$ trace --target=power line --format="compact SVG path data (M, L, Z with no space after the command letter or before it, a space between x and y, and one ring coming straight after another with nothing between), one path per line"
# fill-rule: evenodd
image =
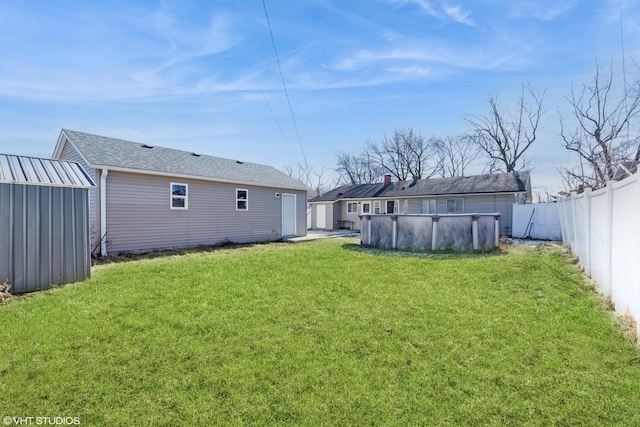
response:
M289 147L290 150L293 151L291 146L275 114L261 86L259 85L258 85L264 100L268 108L271 113L276 124L283 138Z
M268 13L265 0L262 1L262 2L273 47L284 91L286 97L290 112L292 120L300 147L304 161L306 171L308 171L308 164L304 149L300 135L290 99L287 89L278 53L276 47L274 36L272 30Z
M621 45L622 65L623 81L625 90L627 89L626 72L625 56L624 37L623 15L623 11L622 0L619 0L619 7L620 29L620 41Z

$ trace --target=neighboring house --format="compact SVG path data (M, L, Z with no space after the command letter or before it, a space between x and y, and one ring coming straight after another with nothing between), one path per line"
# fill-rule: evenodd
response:
M634 160L620 163L615 170L613 180L616 181L620 181L636 173L637 173L638 167L640 163L640 146L637 147L635 156Z
M258 164L226 159L62 129L53 156L53 158L78 162L99 187L90 191L90 220L92 249L103 256L123 252L144 252L154 250L217 244L226 241L239 242L276 241L286 236L306 236L307 187L272 167Z
M389 175L385 176L385 183L347 185L339 187L311 200L312 211L311 228L331 230L345 228L360 229L360 214L384 214L388 213L405 214L501 213L500 232L507 235L511 234L513 204L521 204L531 201L531 191L530 176L528 172L512 172L514 173L492 174L464 177L437 178L392 182Z
M613 179L615 181L620 181L636 173L640 162L636 160L636 161L627 162L623 162L619 164L615 171Z

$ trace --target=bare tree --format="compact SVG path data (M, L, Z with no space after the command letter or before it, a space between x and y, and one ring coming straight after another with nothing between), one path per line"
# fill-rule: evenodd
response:
M330 182L324 178L325 168L323 167L320 172L315 172L312 167L305 167L298 163L296 167L286 166L285 169L288 176L301 182L313 190L319 195L327 191L334 186L335 183Z
M499 102L497 93L488 95L487 100L490 110L487 115L469 116L465 119L472 126L474 139L488 158L489 169L493 171L511 172L521 170L529 167L524 155L535 141L540 121L545 112L544 105L545 92L539 93L523 82L521 88L521 93L514 110L502 110Z
M339 182L350 184L362 184L379 182L384 172L378 165L374 163L369 152L365 150L359 155L354 155L344 152L337 155L336 160L337 164L336 171L339 175Z
M640 110L640 93L636 82L635 87L614 80L613 65L612 63L607 74L602 68L596 61L596 68L591 80L587 83L583 83L580 90L571 89L571 96L568 100L571 112L571 124L560 116L561 136L566 149L579 155L579 166L565 169L561 172L567 191L582 191L588 188L596 190L603 187L613 178L619 164L633 159L633 153L638 140L637 135L631 136L632 128L638 128L634 121Z
M399 180L406 180L411 177L421 179L430 177L436 174L438 170L438 159L435 138L428 139L409 127L407 128L396 128L392 135L386 135L380 140L369 141L366 150L371 156L373 163Z
M438 163L440 168L440 173L442 177L452 176L464 176L467 169L480 155L482 150L476 143L471 135L459 135L457 136L448 136L435 142L439 159Z

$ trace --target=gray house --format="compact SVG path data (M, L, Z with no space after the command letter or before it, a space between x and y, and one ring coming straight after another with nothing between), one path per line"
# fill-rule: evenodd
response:
M359 215L368 213L375 214L395 213L400 214L495 213L501 213L500 233L511 235L511 227L513 204L521 204L531 201L531 191L530 176L528 172L509 173L459 177L437 178L393 182L388 174L383 183L347 185L339 187L311 200L311 228L332 230L344 228L360 230Z
M78 162L97 184L97 188L90 191L90 225L92 249L103 256L123 252L144 252L154 250L217 244L226 241L239 242L275 241L288 236L301 236L306 234L307 187L272 167L106 137L62 129L53 156L53 158Z

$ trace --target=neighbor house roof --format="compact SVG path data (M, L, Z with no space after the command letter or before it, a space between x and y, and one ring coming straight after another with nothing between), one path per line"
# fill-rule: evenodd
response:
M95 184L78 163L14 155L0 154L0 183L22 184L52 186L64 187L87 188L94 187Z
M63 129L53 157L60 157L65 139L75 146L91 167L95 169L108 169L157 174L215 181L309 191L307 186L270 166L222 158L196 153L90 134L71 130Z
M636 173L638 169L639 161L635 160L635 161L624 162L620 163L615 171L614 176L612 180L619 181L630 176L631 175Z
M309 201L311 202L332 202L345 199L392 198L451 195L476 194L515 193L530 192L529 172L511 172L513 173L491 174L463 177L435 178L394 182L386 186L382 183L346 185L337 188Z

